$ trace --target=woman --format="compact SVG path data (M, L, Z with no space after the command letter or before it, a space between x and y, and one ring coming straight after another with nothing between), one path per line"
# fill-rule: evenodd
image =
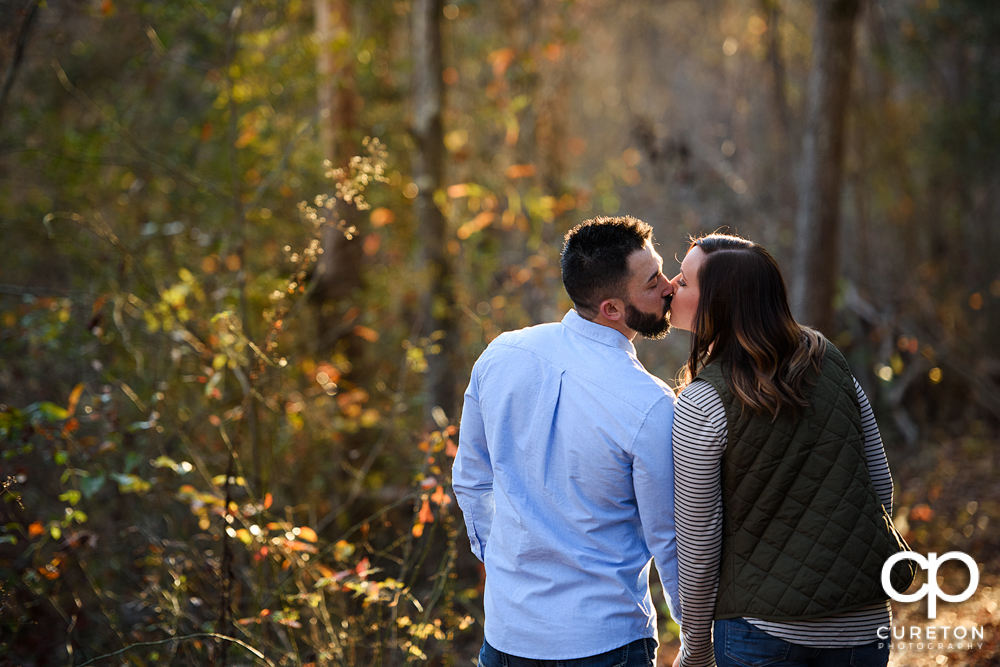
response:
M819 333L794 322L779 267L763 246L735 236L714 234L693 240L672 285L671 326L693 332L690 358L684 371L674 421L675 504L684 645L678 660L683 667L713 664L712 627L714 618L714 662L720 665L887 665L889 646L877 639L878 628L890 625L891 611L880 580L884 560L904 547L891 525L892 483L878 429L865 394L851 374L841 353ZM906 573L894 570L894 583L904 591Z

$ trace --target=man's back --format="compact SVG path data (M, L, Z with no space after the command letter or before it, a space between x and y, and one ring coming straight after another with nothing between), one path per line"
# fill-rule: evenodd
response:
M466 398L454 475L454 489L464 512L474 553L486 563L486 640L498 650L527 658L568 659L598 654L638 638L656 637L655 616L646 581L652 551L668 592L676 595L676 568L673 523L673 477L670 439L674 397L667 386L646 372L636 358L631 342L618 331L587 321L571 310L563 321L504 334L495 340L475 365Z

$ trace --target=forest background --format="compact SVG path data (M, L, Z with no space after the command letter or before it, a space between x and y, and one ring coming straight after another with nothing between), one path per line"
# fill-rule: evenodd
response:
M762 242L782 263L802 321L819 326L843 350L874 405L896 484L894 519L917 552L964 550L980 563L982 583L968 603L939 606L938 625L985 625L985 643L975 650L894 654L893 664L994 664L998 640L1000 342L1000 4L987 0L509 0L222 1L2 0L0 15L0 665L84 665L107 653L126 664L469 665L482 641L482 570L472 555L448 483L464 387L475 358L499 332L560 318L570 305L558 278L561 238L572 225L599 214L631 214L652 224L669 275L692 235L724 228ZM677 331L665 341L638 342L639 357L651 372L670 380L687 357L688 335ZM673 658L678 630L662 607L660 660ZM926 622L926 604L896 604L897 624Z

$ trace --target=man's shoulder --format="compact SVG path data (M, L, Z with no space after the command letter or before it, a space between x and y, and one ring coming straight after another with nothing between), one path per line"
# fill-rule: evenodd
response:
M557 344L560 327L559 323L546 323L505 332L499 335L489 343L481 358L486 358L497 355L502 356L512 354L518 354L517 350L526 350L551 348Z
M496 337L490 344L490 347L508 345L515 345L526 343L551 340L557 337L560 333L562 326L560 322L550 322L505 332Z
M484 363L512 370L507 364L518 363L527 354L540 363L551 364L590 384L595 385L625 400L644 412L666 396L672 404L674 393L664 381L648 372L634 355L619 348L609 347L580 335L559 321L529 327L504 333L493 340L480 358Z

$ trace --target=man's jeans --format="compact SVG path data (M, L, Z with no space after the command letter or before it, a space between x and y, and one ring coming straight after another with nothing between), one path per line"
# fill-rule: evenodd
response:
M717 666L722 667L886 667L889 656L889 641L878 641L862 646L839 648L814 648L790 643L769 634L741 618L714 621L714 649Z
M646 638L634 641L626 645L598 655L576 659L560 660L549 660L522 658L498 651L485 641L479 655L478 667L654 667L657 644L653 639Z

